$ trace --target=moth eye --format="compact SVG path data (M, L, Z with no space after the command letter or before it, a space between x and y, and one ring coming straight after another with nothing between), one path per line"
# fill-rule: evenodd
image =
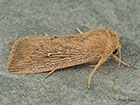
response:
M114 54L116 54L118 51L116 48L113 53Z
M41 47L43 47L42 43L40 46Z

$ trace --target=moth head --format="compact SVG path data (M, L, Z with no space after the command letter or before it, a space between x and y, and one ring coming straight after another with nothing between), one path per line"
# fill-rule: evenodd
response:
M115 54L115 55L120 53L121 50L121 46L119 41L120 39L116 32L111 31L107 31L109 32L109 36L107 38L109 39L107 39L109 43L108 42L107 48L109 49L108 52L109 54ZM110 50L110 53L109 52Z

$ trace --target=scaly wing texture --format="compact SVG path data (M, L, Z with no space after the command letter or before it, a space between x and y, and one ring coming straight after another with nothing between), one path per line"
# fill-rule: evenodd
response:
M104 50L105 44L100 42L97 47L96 43L99 43L99 41L94 38L94 32L89 32L85 34L66 35L62 36L38 36L20 39L15 41L10 44L10 46L12 49L10 53L9 61L7 67L7 71L11 73L34 73L45 72L53 70L55 70L68 67L85 63L93 61L98 61ZM97 48L100 47L100 49Z

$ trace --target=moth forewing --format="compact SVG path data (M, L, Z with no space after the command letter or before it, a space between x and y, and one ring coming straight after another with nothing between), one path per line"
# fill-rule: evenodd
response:
M18 40L13 44L13 41L11 45L13 45L10 56L8 66L7 68L8 72L13 73L36 73L45 72L58 69L64 68L89 62L92 61L98 61L100 58L100 56L103 51L101 51L95 50L94 46L93 45L91 40L90 42L88 37L92 38L90 34L92 33L94 36L94 32L91 32L91 33L85 34L66 35L64 36L39 36L34 37L24 38ZM96 42L94 39L93 42ZM86 36L87 34L87 38Z
M10 55L7 67L7 71L11 73L20 74L38 73L52 71L49 73L51 73L56 70L81 64L91 62L98 62L94 69L91 73L88 80L88 88L90 88L90 80L93 74L99 66L105 62L108 58L108 57L113 55L112 54L117 48L118 50L120 45L119 42L119 38L115 32L110 31L102 29L97 29L99 30L96 30L84 33L80 31L79 30L80 34L67 35L59 36L38 36L26 38L18 39L20 40L15 40L11 42L8 44L11 49Z

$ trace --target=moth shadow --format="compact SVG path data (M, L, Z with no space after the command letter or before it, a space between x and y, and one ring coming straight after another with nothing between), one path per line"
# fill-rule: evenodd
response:
M120 42L122 47L121 50L122 60L127 63L133 66L135 66L135 65L138 61L140 58L140 49L132 40L127 37L123 38Z

